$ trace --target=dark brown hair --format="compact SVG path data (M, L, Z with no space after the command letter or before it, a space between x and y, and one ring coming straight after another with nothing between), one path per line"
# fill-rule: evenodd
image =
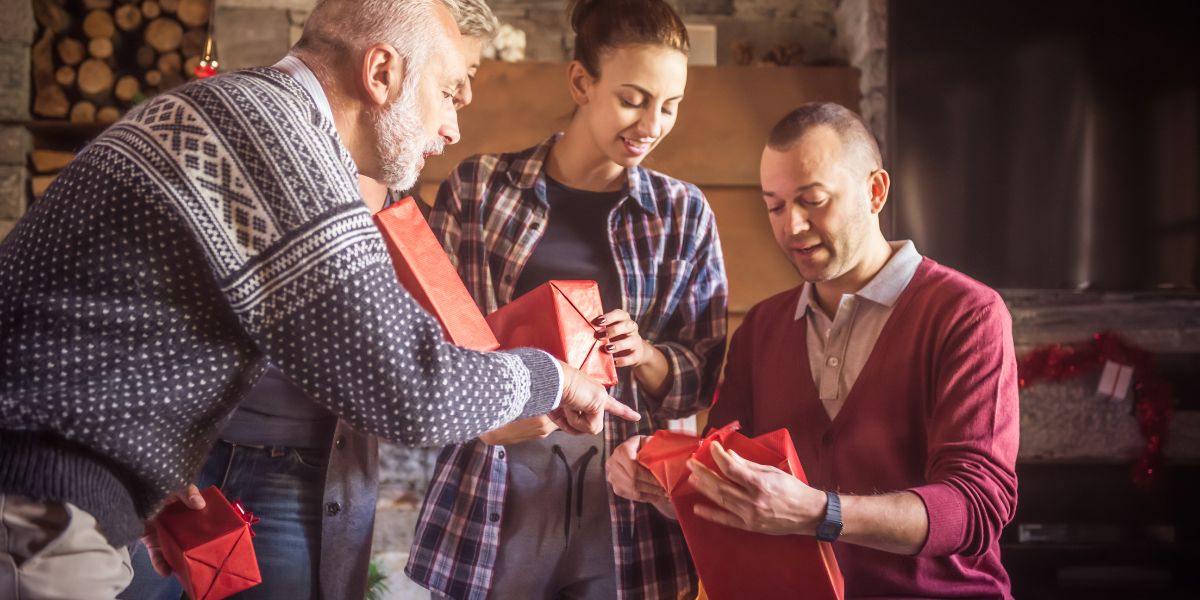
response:
M600 58L603 53L623 46L640 44L663 45L687 53L689 48L689 41L686 27L674 9L663 0L573 0L570 10L570 22L575 34L574 59L579 61L592 77L598 77Z
M876 168L882 168L882 158L877 141L861 118L848 108L832 102L811 102L801 106L782 118L771 130L767 145L773 150L784 152L788 150L808 132L819 127L828 127L834 130L840 138L846 151L854 152Z

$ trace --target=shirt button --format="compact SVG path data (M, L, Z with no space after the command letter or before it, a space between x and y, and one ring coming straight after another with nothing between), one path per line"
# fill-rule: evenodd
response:
M500 519L500 515L497 513L492 512L489 516L489 520L492 522L498 522Z
M507 274L503 276L503 282L506 283L511 283L512 279L512 275Z
M334 516L340 513L341 507L338 502L331 502L327 503L325 507L327 515Z
M337 449L341 449L343 448L345 444L345 439L342 437L340 437L335 440L334 444Z
M827 364L831 367L836 367L838 366L840 362L838 358L836 357L830 357L827 362Z
M504 459L506 455L504 450L502 449L498 451L497 456L500 459Z
M531 224L531 229L535 231L540 230L541 226L542 228L542 224L540 221L536 221Z

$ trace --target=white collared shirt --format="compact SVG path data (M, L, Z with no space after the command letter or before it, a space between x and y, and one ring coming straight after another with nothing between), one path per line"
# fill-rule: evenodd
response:
M334 123L331 105L323 88L313 72L302 60L295 56L289 54L271 67L285 73L295 79L312 98L324 116Z
M818 305L813 284L805 282L793 318L798 319L808 316L807 346L812 376L825 409L831 420L836 416L870 356L884 326L891 315L896 301L914 276L922 258L911 241L889 242L893 250L891 258L873 279L856 293L842 295L835 317L831 320Z

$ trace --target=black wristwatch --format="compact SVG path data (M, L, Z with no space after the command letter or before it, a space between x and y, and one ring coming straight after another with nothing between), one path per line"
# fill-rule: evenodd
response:
M824 520L817 525L816 530L816 538L821 541L832 542L836 540L841 534L843 527L840 498L836 492L826 491L827 501L827 506Z

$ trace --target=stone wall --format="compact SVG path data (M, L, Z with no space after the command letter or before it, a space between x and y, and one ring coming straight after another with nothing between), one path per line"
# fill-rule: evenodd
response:
M14 3L6 3L5 10L0 11L0 94L0 240L8 233L27 208L28 179L27 156L31 148L30 134L20 123L29 121L31 100L30 48L34 38L35 24L31 2L19 1Z
M710 24L717 29L717 64L735 64L738 46L750 45L755 60L761 60L775 45L796 43L803 48L803 64L851 64L863 72L861 112L882 142L886 142L887 108L886 0L668 0L688 23ZM298 37L313 0L222 0L217 9L217 36L223 67L229 69L268 64L279 58ZM574 38L569 26L565 0L493 0L489 3L501 21L526 33L525 60L554 62L570 60Z

